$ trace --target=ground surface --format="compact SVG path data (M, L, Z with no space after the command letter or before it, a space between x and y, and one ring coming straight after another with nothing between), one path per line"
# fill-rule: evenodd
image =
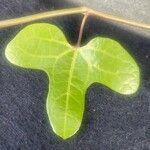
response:
M86 26L84 34L83 44L93 37L98 35L112 38L117 40L125 47L126 47L136 60L141 70L141 85L139 91L134 95L126 97L113 92L102 85L94 84L88 90L86 96L86 105L84 118L81 129L75 136L68 140L64 141L55 136L49 124L45 108L46 98L48 87L48 78L44 72L32 70L28 70L13 66L9 63L7 61L4 55L4 51L7 44L24 25L6 29L0 30L0 149L3 150L83 150L150 150L150 35L150 31L139 30L120 25L111 24L102 20L98 20L94 18L90 18ZM149 13L150 7L150 0L136 0L128 1L112 0L108 1L98 0L87 1L73 0L68 1L60 0L30 0L26 1L22 0L0 0L0 19L11 18L18 16L26 15L46 10L79 5L84 4L100 10L137 20L144 22L150 23L150 17ZM54 23L61 27L64 32L73 45L77 39L77 35L81 19L79 16L73 16L71 17L64 17L52 20L48 19L40 22L49 22Z

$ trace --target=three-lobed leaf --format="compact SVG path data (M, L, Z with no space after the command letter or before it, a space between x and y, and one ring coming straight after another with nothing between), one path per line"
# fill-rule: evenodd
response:
M134 93L137 89L139 85L139 69L134 60L124 49L120 44L113 40L106 38L97 37L93 39L86 45L82 47L76 48L69 44L61 30L57 27L53 25L44 23L40 23L27 26L21 31L18 34L8 45L5 52L7 59L12 63L19 66L27 68L38 69L44 70L47 74L49 78L49 90L47 100L47 111L50 122L53 129L55 133L64 139L68 138L77 132L81 124L84 111L84 102L86 90L92 83L97 82L105 85L111 89L119 93L124 94L130 94Z

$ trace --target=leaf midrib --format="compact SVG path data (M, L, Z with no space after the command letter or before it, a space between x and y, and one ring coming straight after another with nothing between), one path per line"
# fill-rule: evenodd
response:
M74 69L75 64L78 52L79 51L75 50L73 56L73 57L70 68L68 81L67 88L66 103L64 117L64 125L63 136L66 137L66 128L67 116L67 112L68 108L69 100L70 93L72 80Z

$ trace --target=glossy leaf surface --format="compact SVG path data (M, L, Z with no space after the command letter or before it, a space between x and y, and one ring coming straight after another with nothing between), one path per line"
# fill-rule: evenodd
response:
M38 69L44 70L47 74L49 78L49 90L47 100L47 111L50 122L53 129L55 133L64 139L68 138L77 132L81 124L84 111L84 106L85 94L87 89L92 83L97 82L105 85L111 89L119 93L124 94L130 94L135 93L139 85L139 69L134 60L124 49L120 44L113 40L106 38L97 37L93 39L86 45L77 49L69 44L61 30L57 27L49 24L42 23L40 24L36 24L30 25L23 29L8 45L5 52L7 59L12 63L19 66L27 68Z

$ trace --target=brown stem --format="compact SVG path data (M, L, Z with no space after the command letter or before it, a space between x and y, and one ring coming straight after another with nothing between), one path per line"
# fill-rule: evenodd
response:
M101 12L97 11L87 7L79 7L77 8L70 8L59 10L50 11L41 13L28 16L26 16L18 18L11 19L5 20L0 21L0 29L3 28L9 27L17 25L34 21L41 19L44 19L53 17L69 15L74 14L86 13L86 12L90 13L95 16L97 16L101 18L113 21L122 23L128 25L135 26L133 27L138 27L146 29L150 29L150 24L148 24L137 22L130 20L122 18Z
M88 13L84 13L84 17L83 17L82 21L79 32L78 40L76 46L76 47L80 47L81 42L84 28L85 24L86 21L89 15Z

